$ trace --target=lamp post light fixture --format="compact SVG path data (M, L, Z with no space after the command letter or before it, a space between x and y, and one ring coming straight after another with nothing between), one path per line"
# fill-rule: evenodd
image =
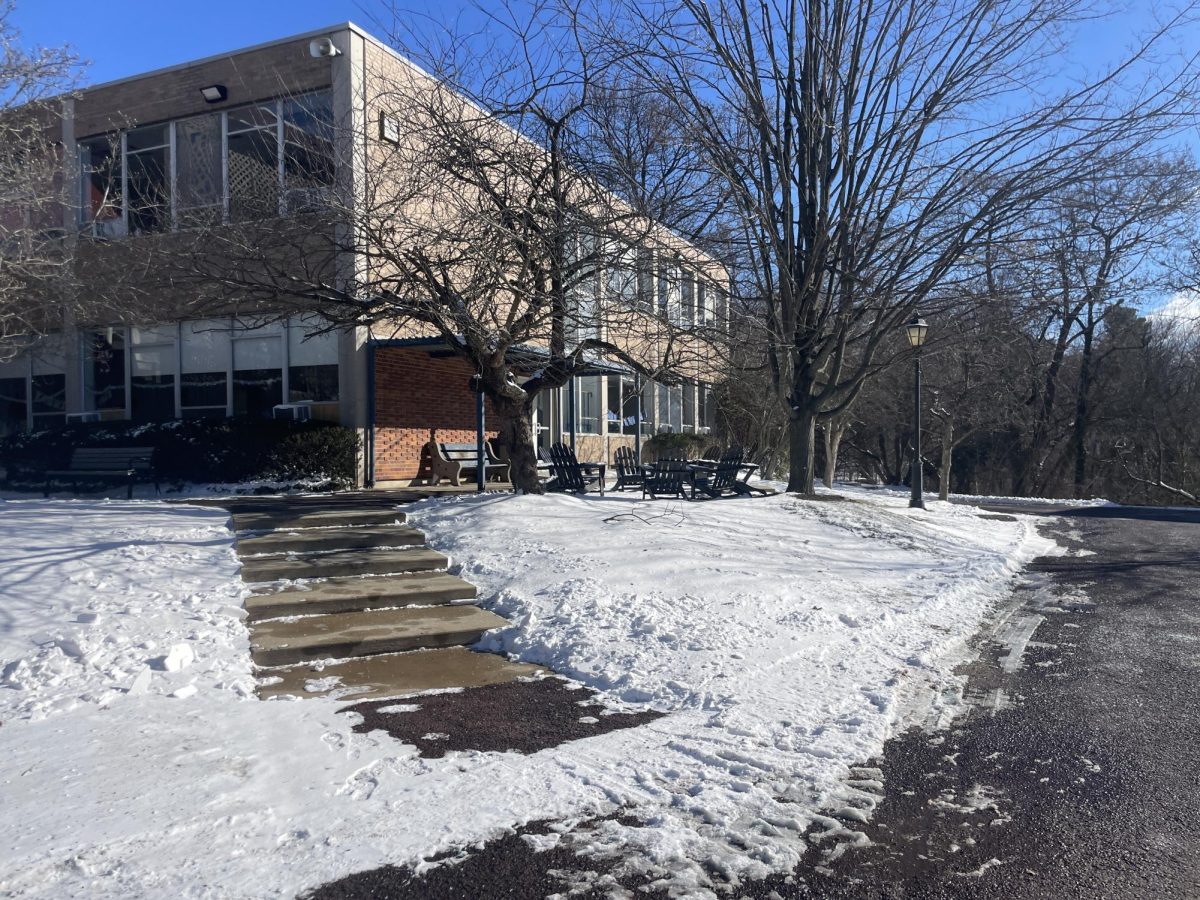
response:
M924 509L923 492L923 469L921 447L921 351L927 337L928 325L920 316L915 317L905 325L907 338L911 347L915 349L914 366L914 423L915 431L913 444L914 450L911 477L911 494L909 507Z

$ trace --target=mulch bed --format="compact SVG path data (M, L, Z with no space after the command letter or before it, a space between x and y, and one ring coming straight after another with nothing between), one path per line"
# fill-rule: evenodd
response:
M529 754L570 741L646 724L664 715L658 711L612 712L600 703L595 692L557 677L477 687L451 693L426 694L402 699L360 702L343 708L340 712L359 714L363 720L352 729L360 734L380 730L405 743L415 745L423 758L440 758L450 751L512 751Z

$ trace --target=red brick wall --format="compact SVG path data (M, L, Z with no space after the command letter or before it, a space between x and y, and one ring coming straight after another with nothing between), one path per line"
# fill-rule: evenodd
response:
M450 443L474 443L476 439L476 395L469 389L468 380L475 371L464 361L456 357L434 358L422 349L379 347L375 353L375 481L409 480L417 476L422 445L431 440ZM496 434L494 413L489 402L486 411L488 437Z

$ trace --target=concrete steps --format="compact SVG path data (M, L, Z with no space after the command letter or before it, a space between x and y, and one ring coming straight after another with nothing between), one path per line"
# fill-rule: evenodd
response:
M499 655L476 652L460 647L366 656L320 666L304 664L270 669L271 683L260 686L259 695L265 698L280 696L311 697L332 696L345 701L389 698L434 690L481 687L535 676L546 671L541 667L510 661Z
M424 545L425 534L407 525L381 526L284 529L238 538L237 551L242 557L259 554L286 553L305 553L344 550L362 550Z
M472 600L478 595L475 586L456 576L442 572L370 577L334 578L308 583L278 592L252 595L246 599L245 606L250 621L291 616L351 612L374 608L416 605L429 606Z
M265 531L278 529L385 526L406 522L406 514L398 509L381 508L353 509L319 509L311 510L284 508L272 509L264 508L260 510L234 511L232 517L235 531Z
M505 619L473 606L437 606L374 610L261 621L253 624L250 629L252 659L259 666L279 666L329 658L341 658L471 644L477 642L485 632L507 624Z
M249 583L284 580L329 578L347 576L381 575L440 570L446 569L450 561L445 555L424 547L407 549L366 551L360 550L346 550L291 557L278 556L250 557L243 560L242 579Z

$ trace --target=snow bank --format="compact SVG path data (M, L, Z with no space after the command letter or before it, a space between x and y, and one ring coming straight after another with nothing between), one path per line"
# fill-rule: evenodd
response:
M288 897L324 881L387 863L405 864L539 818L583 819L629 805L652 827L634 829L609 820L593 835L597 843L663 869L679 887L704 890L706 867L736 877L791 865L803 851L798 836L813 820L841 828L818 810L839 810L851 821L870 812L871 793L845 783L851 767L875 754L898 725L954 705L955 665L968 638L1007 589L1021 562L1051 549L1028 521L983 521L969 508L938 504L914 516L895 498L869 496L859 503L804 502L785 497L700 504L650 503L620 495L604 498L488 496L427 501L416 508L416 520L514 624L490 639L495 648L562 669L619 703L649 704L670 714L644 727L610 733L533 754L457 753L429 761L384 734L356 735L337 701L263 702L254 699L235 559L224 513L152 502L0 502L0 786L0 893L47 897Z
M650 860L672 871L679 886L702 886L704 867L734 876L793 866L804 850L797 837L821 806L839 809L843 819L857 819L875 803L870 794L844 785L851 766L877 754L898 725L939 715L957 703L955 667L966 656L966 641L1011 587L1012 578L1027 560L1055 550L1029 520L1001 522L980 519L975 509L932 501L927 512L908 510L907 499L861 491L850 501L803 501L787 496L694 504L638 501L629 496L467 498L423 504L414 518L436 545L462 560L462 572L513 626L487 638L488 647L564 672L622 702L649 704L672 714L637 733L608 735L605 747L573 753L576 772L601 784L613 802L631 805L656 826L652 829L610 828L612 841L638 844ZM685 870L680 857L702 864Z

